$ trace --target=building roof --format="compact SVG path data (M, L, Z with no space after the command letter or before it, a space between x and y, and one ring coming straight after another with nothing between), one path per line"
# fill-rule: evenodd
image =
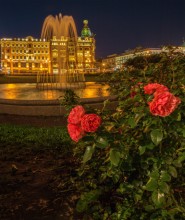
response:
M92 34L90 28L88 26L88 20L84 20L84 22L83 20L84 26L81 32L81 37L92 37Z

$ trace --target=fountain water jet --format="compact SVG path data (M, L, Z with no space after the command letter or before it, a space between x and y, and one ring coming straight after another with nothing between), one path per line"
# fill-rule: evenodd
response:
M44 21L41 34L41 39L51 40L55 35L56 39L61 39L61 37L68 37L77 39L77 33L76 26L74 20L72 16L62 16L61 12L58 16L56 15L55 17L51 15L47 16L45 20Z
M85 80L84 73L80 73L74 68L71 69L69 66L69 61L71 66L74 66L76 63L77 51L76 53L77 37L78 39L76 27L74 20L72 16L62 16L62 14L57 15L55 17L51 15L47 16L43 24L41 35L41 39L48 41L51 41L51 60L55 67L55 74L53 70L52 73L38 73L37 78L37 88L45 89L46 88L57 89L76 88L80 88L85 87ZM71 64L72 61L75 64Z
M85 86L85 78L83 73L69 73L65 72L67 73L57 74L41 73L37 74L37 82L36 87L39 89L69 89L84 88Z

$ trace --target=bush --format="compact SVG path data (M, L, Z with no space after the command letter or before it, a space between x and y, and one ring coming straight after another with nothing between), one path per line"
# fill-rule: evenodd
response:
M79 178L82 182L79 188L82 194L77 204L77 210L94 219L130 219L134 220L143 219L185 219L185 192L184 188L185 178L185 172L183 168L185 159L185 79L184 75L185 71L185 56L182 54L169 49L169 51L153 56L141 57L130 60L125 64L125 70L121 73L115 73L110 82L112 92L118 95L119 102L118 106L113 113L109 112L104 107L102 111L95 111L102 117L102 124L96 133L88 133L79 141L74 150L75 154L82 159L82 165L79 169ZM159 84L164 85L167 91L154 89L150 95L147 91L147 84L155 86ZM161 100L158 95L160 90L160 94L168 94L166 98L166 106L161 105L157 105ZM152 104L156 104L161 115L157 115L155 106L154 110ZM171 108L174 103L175 107Z

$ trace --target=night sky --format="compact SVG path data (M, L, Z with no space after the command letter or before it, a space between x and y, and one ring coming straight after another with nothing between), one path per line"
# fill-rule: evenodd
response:
M129 49L133 49L137 47L159 47L165 45L181 45L185 36L185 0L3 0L0 5L0 38L5 37L25 37L30 35L36 38L40 38L41 30L45 18L49 15L57 15L60 13L73 16L76 24L79 36L83 25L83 20L85 19L89 20L89 26L92 32L95 34L96 44L96 58L103 57L115 53L121 53Z

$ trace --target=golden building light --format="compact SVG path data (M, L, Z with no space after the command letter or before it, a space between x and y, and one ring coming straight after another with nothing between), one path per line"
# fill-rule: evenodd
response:
M72 16L62 16L62 14L54 16L50 15L46 17L43 23L40 39L36 39L31 36L24 38L4 38L0 39L0 64L3 73L8 74L25 74L50 73L52 74L66 72L70 72L72 73L76 71L81 72L93 72L95 64L95 41L94 36L91 32L88 26L88 21L84 19L84 26L81 32L81 36L78 36L76 26L74 20Z

